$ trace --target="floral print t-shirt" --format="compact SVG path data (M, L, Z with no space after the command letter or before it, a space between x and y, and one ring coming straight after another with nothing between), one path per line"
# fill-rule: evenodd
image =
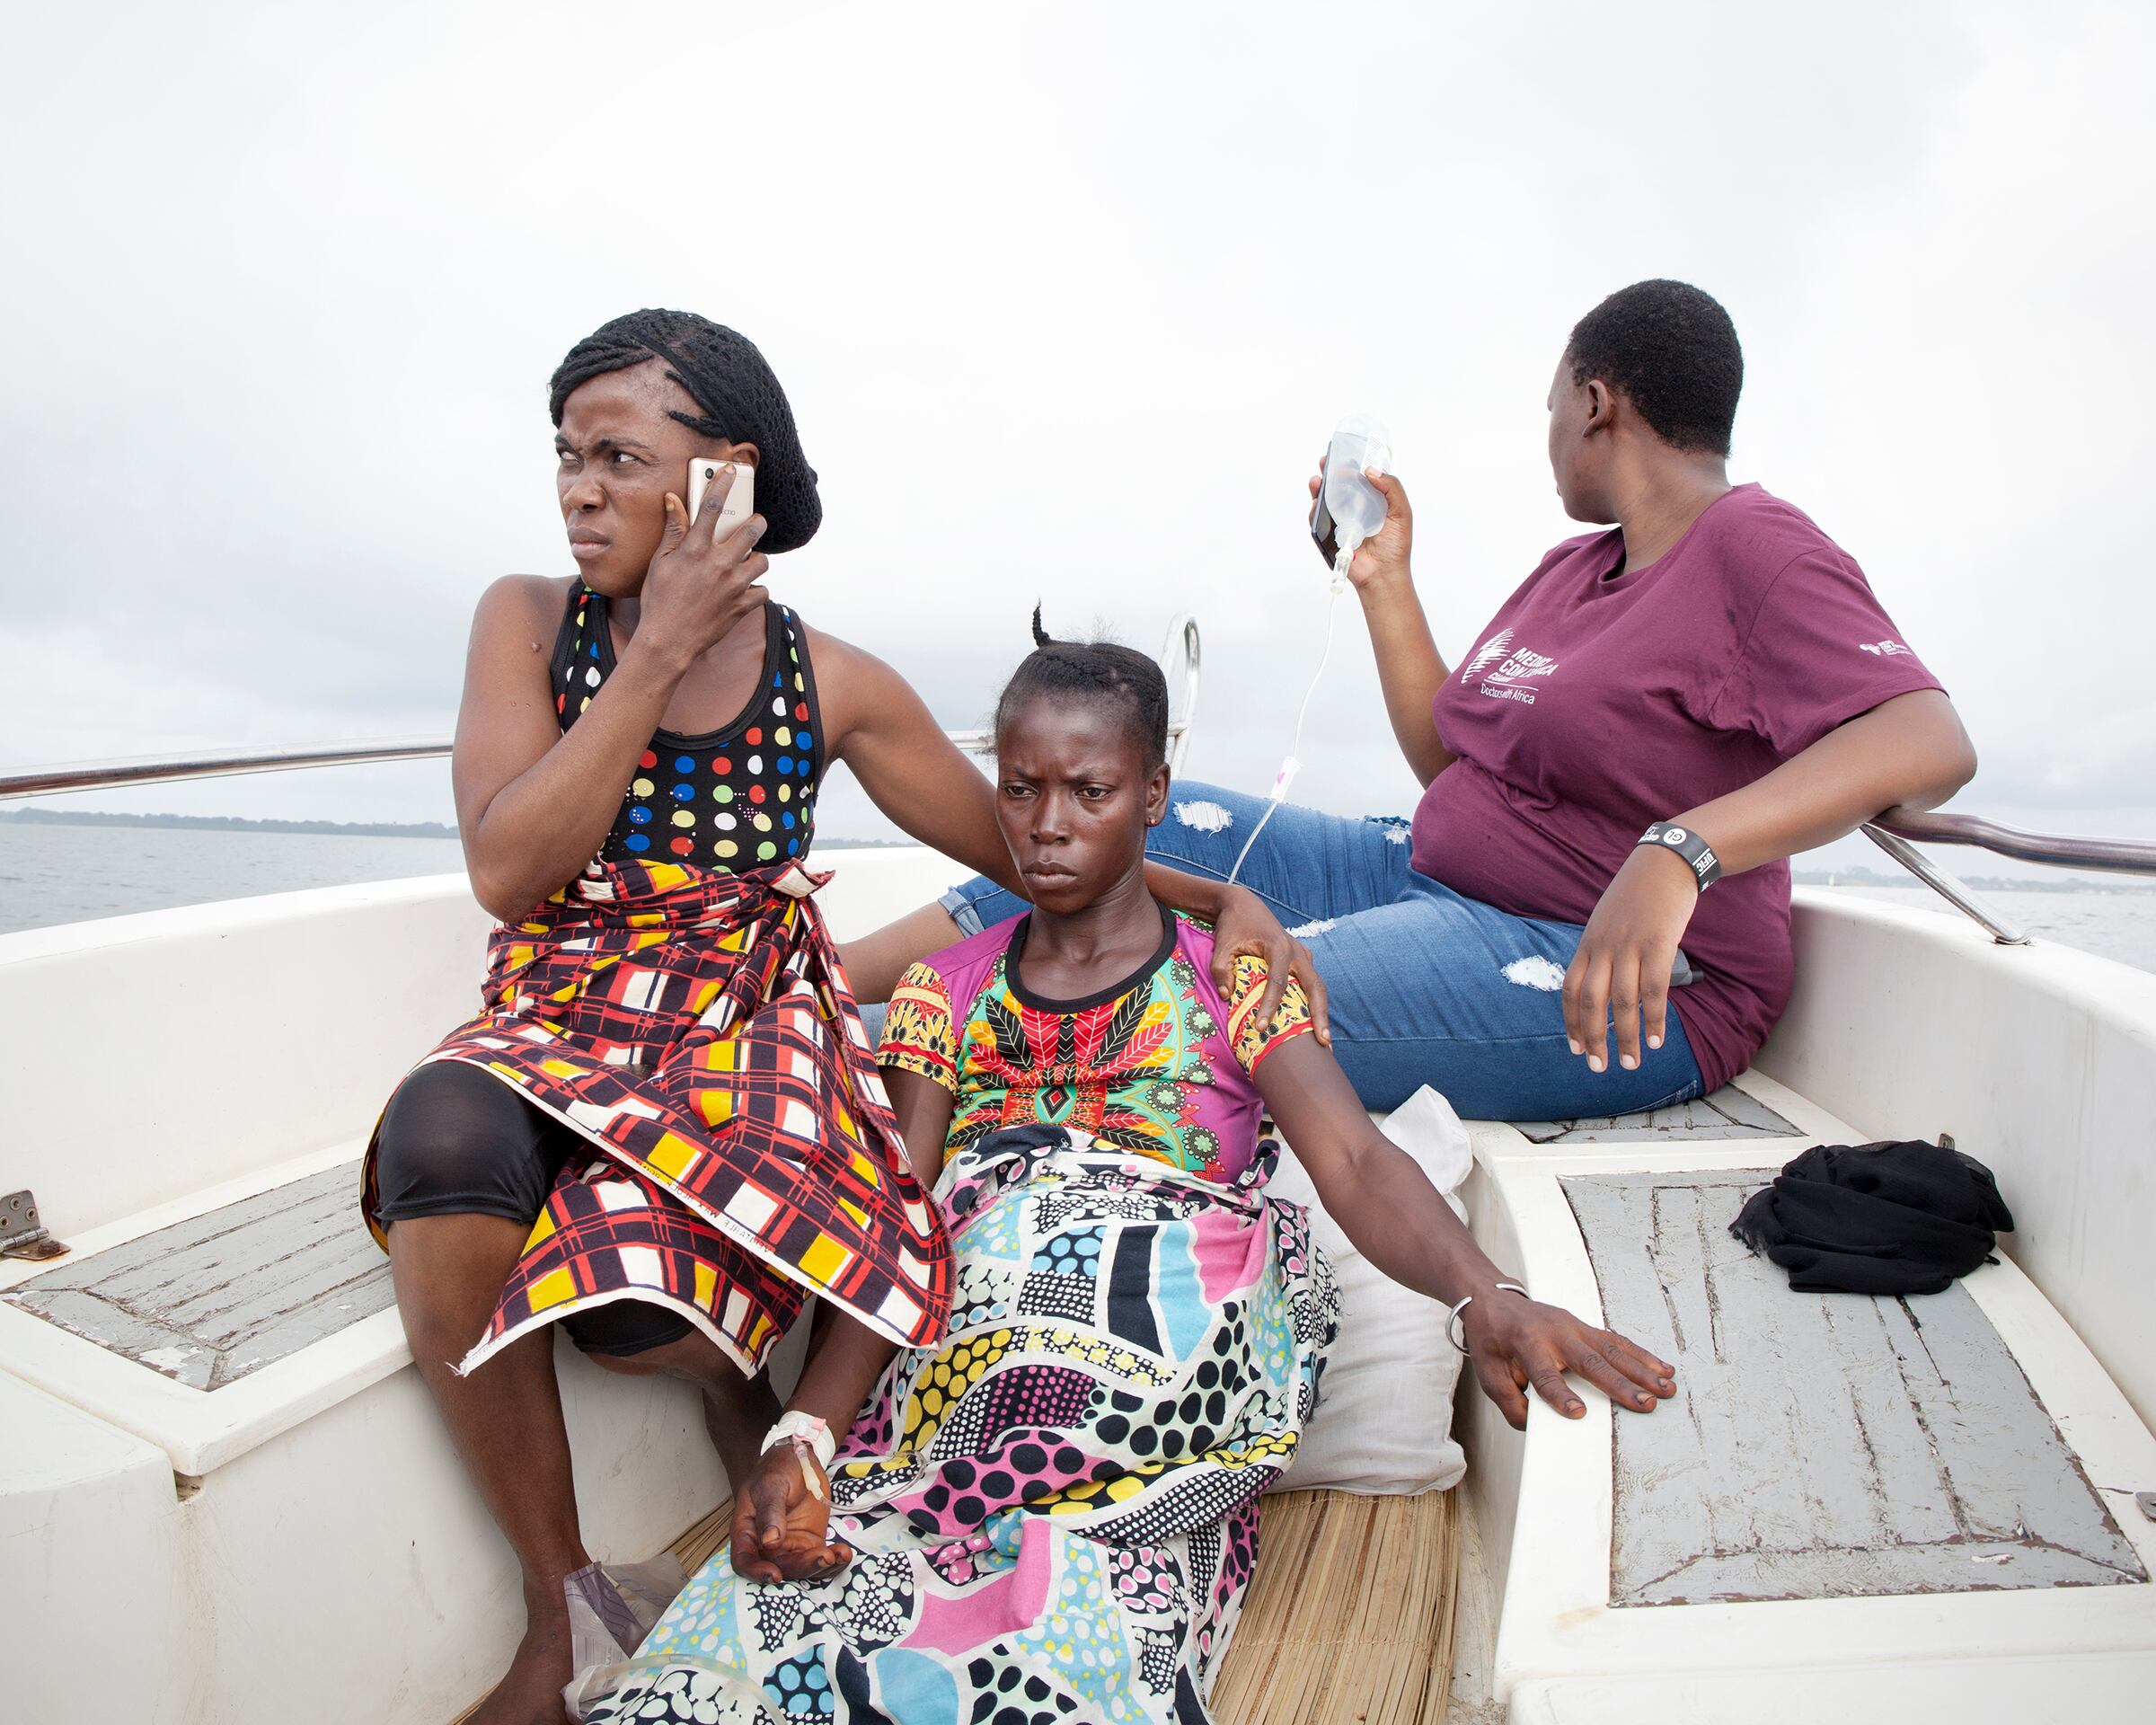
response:
M1292 979L1269 1024L1256 1021L1267 973L1261 960L1238 958L1233 1002L1224 1002L1211 979L1214 938L1209 927L1163 909L1162 943L1143 970L1081 1001L1054 1001L1032 995L1018 973L1030 916L992 928L912 966L893 995L884 1027L879 1063L922 1075L950 1091L956 1102L945 1153L955 1155L991 1131L1036 1123L1066 1127L1224 1184L1234 1181L1252 1162L1263 1105L1252 1076L1274 1048L1312 1028L1304 994Z

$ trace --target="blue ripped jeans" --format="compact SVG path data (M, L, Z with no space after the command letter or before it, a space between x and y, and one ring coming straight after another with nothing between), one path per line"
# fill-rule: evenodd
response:
M1426 1083L1440 1091L1466 1119L1567 1119L1658 1107L1699 1095L1701 1073L1674 1010L1661 1049L1642 1049L1642 1066L1628 1073L1614 1063L1598 1075L1568 1048L1559 989L1583 931L1577 924L1515 916L1467 898L1411 870L1405 820L1336 817L1286 803L1264 826L1238 877L1310 948L1328 988L1335 1053L1366 1107L1389 1110ZM1149 839L1149 854L1188 872L1225 880L1266 800L1199 783L1179 783L1171 792L1169 817ZM1020 914L1024 902L982 877L948 894L942 903L968 934Z

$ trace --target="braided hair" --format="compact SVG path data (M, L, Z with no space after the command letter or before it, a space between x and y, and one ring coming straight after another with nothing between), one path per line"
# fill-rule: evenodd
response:
M1055 640L1043 630L1041 607L1037 605L1031 620L1036 650L1020 665L1000 695L994 718L997 730L1028 701L1043 696L1113 705L1122 713L1129 735L1140 744L1148 771L1165 763L1170 697L1165 677L1157 661L1135 650L1109 641L1078 642Z
M807 464L788 399L764 356L747 338L694 313L648 308L614 319L573 346L550 381L550 414L558 429L569 397L579 386L596 376L658 358L702 410L702 417L669 410L670 417L704 437L755 445L760 456L755 471L756 506L768 526L759 548L767 553L785 553L808 542L821 523L816 473Z

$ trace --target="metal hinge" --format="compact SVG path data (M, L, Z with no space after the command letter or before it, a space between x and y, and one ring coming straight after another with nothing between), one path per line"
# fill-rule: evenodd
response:
M70 1249L52 1237L40 1222L33 1194L25 1190L0 1197L0 1257L42 1261L63 1255Z

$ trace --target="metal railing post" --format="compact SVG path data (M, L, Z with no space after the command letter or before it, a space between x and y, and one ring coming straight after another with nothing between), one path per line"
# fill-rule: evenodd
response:
M2028 944L2030 937L2015 921L1976 897L1967 886L1919 851L1911 841L1969 846L2014 859L2046 865L2139 875L2156 875L2156 844L2037 833L1967 815L1893 808L1861 827L1868 837L2003 944Z
M1967 887L1903 838L1878 824L1867 823L1861 829L1866 836L1923 882L1986 930L1997 944L2028 944L2030 937L2020 925L1978 898Z
M1192 613L1178 613L1170 623L1160 658L1165 674L1173 665L1180 648L1183 669L1183 695L1180 715L1176 713L1171 699L1167 761L1172 775L1180 776L1197 712L1201 672L1201 649L1199 625Z

